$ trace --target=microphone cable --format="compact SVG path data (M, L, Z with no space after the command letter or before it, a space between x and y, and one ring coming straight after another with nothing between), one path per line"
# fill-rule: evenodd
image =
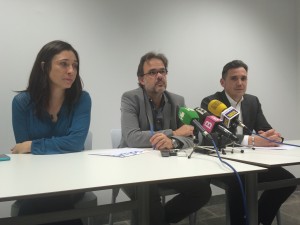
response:
M223 160L219 153L219 150L214 140L212 139L211 141L217 154L218 158L220 161L222 163L228 166L234 173L235 174L238 181L242 196L244 212L245 225L249 225L248 208L247 210L246 198L242 181L241 180L240 176L234 167L227 162Z
M275 141L261 135L257 133L252 131L247 127L245 125L244 129L245 127L248 131L250 133L253 135L260 137L268 141L279 145L283 145L296 147L300 147L300 145L287 143ZM254 146L251 147L255 148Z

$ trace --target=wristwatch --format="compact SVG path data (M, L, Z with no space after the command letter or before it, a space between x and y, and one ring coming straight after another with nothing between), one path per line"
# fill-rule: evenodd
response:
M171 138L172 142L173 148L176 149L181 147L181 143L176 139L175 138Z

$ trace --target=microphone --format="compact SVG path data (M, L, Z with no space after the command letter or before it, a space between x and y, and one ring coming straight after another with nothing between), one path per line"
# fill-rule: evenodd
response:
M227 107L225 104L218 100L213 100L209 102L208 106L208 110L213 114L218 117L220 117L224 124L226 128L232 128L230 127L237 128L235 127L240 126L243 128L247 128L238 118L240 113L234 108L232 106L228 108Z
M238 137L231 132L222 125L222 120L213 115L211 115L205 110L201 108L198 107L194 109L196 111L200 118L200 122L202 122L202 125L205 130L209 133L215 132L219 133L233 141L238 141Z
M199 117L196 111L190 108L182 107L180 107L178 115L180 120L185 124L189 125L193 125L194 127L198 129L198 130L202 135L202 136L206 137L211 140L212 140L212 138L210 134L205 130L198 120L199 120Z

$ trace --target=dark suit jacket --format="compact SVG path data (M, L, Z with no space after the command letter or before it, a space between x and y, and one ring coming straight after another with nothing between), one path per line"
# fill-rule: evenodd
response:
M151 137L150 124L153 124L153 118L151 106L149 102L148 98L146 94L141 87L133 90L126 92L122 95L121 104L121 119L122 139L119 147L133 147L148 148L152 147L149 140ZM163 110L163 130L159 131L163 133L169 137L172 137L173 130L178 129L182 124L178 116L178 112L180 107L185 107L184 97L166 91L164 92L165 98L165 104ZM178 139L183 144L183 148L191 147L193 145L193 141L191 137L185 137L175 136L174 138Z
M255 130L257 132L260 130L266 131L270 129L272 129L271 125L268 123L263 113L259 99L255 96L247 94L244 94L244 99L241 104L241 108L243 119L243 124L245 124L249 129L251 131ZM201 108L202 108L208 111L208 105L211 100L215 99L220 101L226 105L227 107L231 106L229 101L227 97L226 96L224 89L222 92L218 92L203 99L201 103ZM243 134L246 135L251 135L251 134L247 129L243 129ZM239 136L240 142L243 138L243 136ZM236 131L232 130L230 131L234 132Z

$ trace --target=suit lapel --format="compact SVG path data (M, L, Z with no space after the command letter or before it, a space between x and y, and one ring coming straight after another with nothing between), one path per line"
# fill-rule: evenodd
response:
M170 126L170 121L172 116L171 111L171 105L167 97L166 96L165 94L165 103L163 113L164 122L163 129L168 129L172 126ZM171 114L171 118L170 116Z
M147 95L145 91L143 91L144 98L144 102L146 109L146 116L148 120L150 127L151 129L151 125L153 129L154 127L153 116L151 106Z
M220 98L223 103L228 107L231 107L231 105L226 95L224 89L221 93L221 94Z
M241 104L241 108L243 119L243 124L249 124L247 125L251 124L250 121L250 117L251 115L249 106L251 105L249 104L246 96L244 94L244 99ZM245 131L244 132L245 134Z

